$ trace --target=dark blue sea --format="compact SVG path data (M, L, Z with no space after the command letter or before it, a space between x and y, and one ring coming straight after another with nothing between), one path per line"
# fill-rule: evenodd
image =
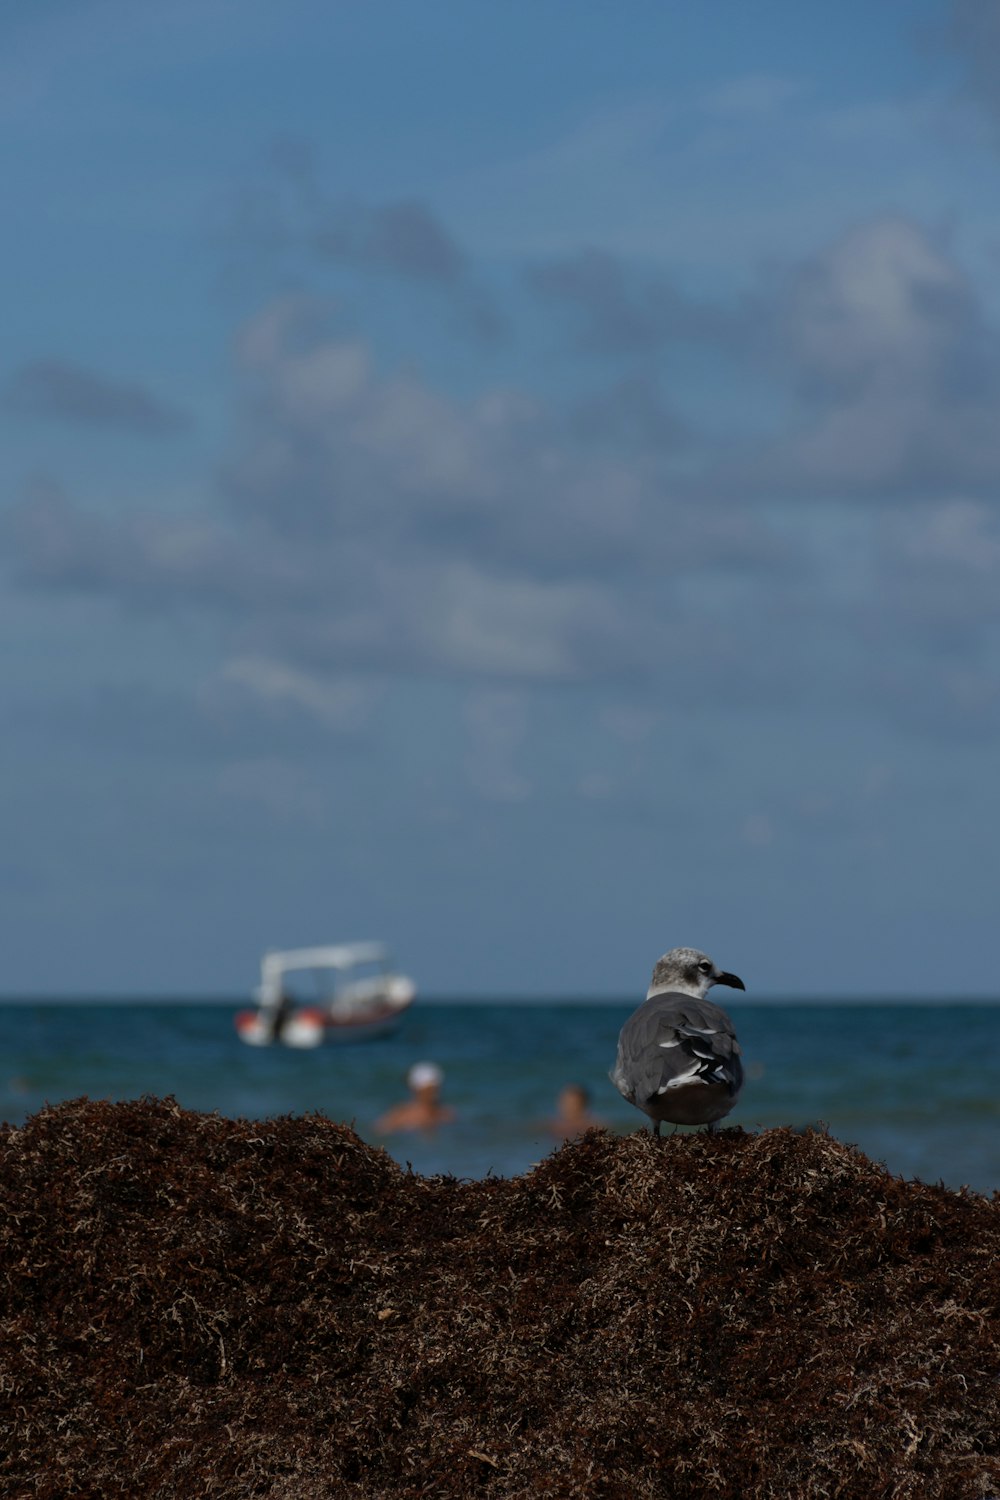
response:
M17 1124L44 1105L81 1096L114 1099L170 1094L185 1108L251 1117L319 1111L346 1123L420 1172L472 1177L520 1174L558 1144L547 1126L559 1088L572 1080L590 1089L593 1110L615 1132L641 1128L645 1119L621 1100L607 1079L620 1027L635 1003L417 1002L395 1036L380 1041L302 1051L250 1048L237 1039L233 1016L246 1003L0 1002L0 1118ZM1000 1004L737 1003L729 1005L744 1051L748 1080L731 1122L747 1127L825 1123L836 1138L855 1144L897 1174L990 1192L1000 1187ZM372 1125L382 1111L406 1095L404 1075L414 1060L434 1060L445 1070L444 1097L457 1111L457 1121L429 1135L376 1136Z

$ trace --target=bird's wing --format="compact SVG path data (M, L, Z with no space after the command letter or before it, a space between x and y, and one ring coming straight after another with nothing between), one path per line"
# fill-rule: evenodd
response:
M616 1073L627 1080L631 1099L639 1105L683 1081L725 1084L734 1097L744 1081L740 1050L730 1018L715 1004L679 993L665 993L648 1000L626 1021L620 1036Z

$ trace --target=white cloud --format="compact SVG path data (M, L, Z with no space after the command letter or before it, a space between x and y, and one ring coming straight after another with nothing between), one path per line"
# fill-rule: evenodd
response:
M753 73L734 78L706 93L700 102L700 107L708 114L714 114L739 121L760 116L769 116L782 113L789 103L802 97L807 88L804 80L767 73Z
M234 351L239 365L248 370L267 369L283 357L302 334L315 341L315 330L334 315L334 307L323 299L301 294L287 294L272 300L244 323L234 341Z
M977 291L950 251L913 222L882 217L853 229L810 259L773 277L769 297L760 302L754 364L761 368L769 350L770 378L786 382L793 400L767 439L740 442L713 474L714 483L745 495L889 501L932 498L945 489L991 487L1000 479L1000 331L992 325Z
M911 222L889 218L862 225L801 268L793 278L785 314L790 341L807 375L838 381L879 381L886 376L907 386L935 379L943 362L975 328L975 311L970 288L956 266Z
M595 655L605 654L619 632L615 608L605 588L584 582L540 582L532 579L495 576L463 563L443 569L428 597L423 622L424 639L438 659L472 675L510 677L538 681L557 679L584 679L593 675Z
M216 681L204 688L206 701L216 695L219 683L224 688L236 688L269 707L304 711L335 731L355 730L367 723L378 692L371 682L310 673L275 660L257 657L236 657L224 664Z
M1000 520L995 509L980 501L956 498L929 508L907 522L900 539L904 554L916 564L925 564L932 569L950 567L969 574L993 575L1000 594Z
M280 373L275 385L276 393L286 411L294 413L297 420L304 423L317 422L336 415L364 392L371 376L371 358L369 350L360 342L329 343L297 357L283 359L280 364Z

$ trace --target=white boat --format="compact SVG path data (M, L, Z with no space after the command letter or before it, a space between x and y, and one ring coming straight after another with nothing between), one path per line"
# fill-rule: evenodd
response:
M301 1048L317 1046L325 1041L339 1042L374 1039L393 1031L415 998L415 984L407 976L394 972L386 946L378 943L359 943L266 952L261 963L261 982L256 993L257 1009L238 1012L234 1025L242 1041L254 1046L282 1045ZM301 996L301 975L311 974L316 993L316 1000L303 1003ZM287 976L296 975L294 995Z

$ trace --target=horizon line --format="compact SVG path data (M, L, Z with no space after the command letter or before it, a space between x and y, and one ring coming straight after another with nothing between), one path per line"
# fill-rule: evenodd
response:
M957 994L892 992L887 994L855 993L851 994L775 992L771 994L727 996L727 1005L735 1008L756 1005L905 1005L1000 1004L1000 994ZM55 992L33 993L0 994L0 1005L117 1004L150 1005L214 1005L252 1008L255 1002L245 994L217 993L206 994L161 992L137 993ZM415 1005L521 1005L638 1006L643 1000L619 994L529 993L513 994L444 992L418 996Z

